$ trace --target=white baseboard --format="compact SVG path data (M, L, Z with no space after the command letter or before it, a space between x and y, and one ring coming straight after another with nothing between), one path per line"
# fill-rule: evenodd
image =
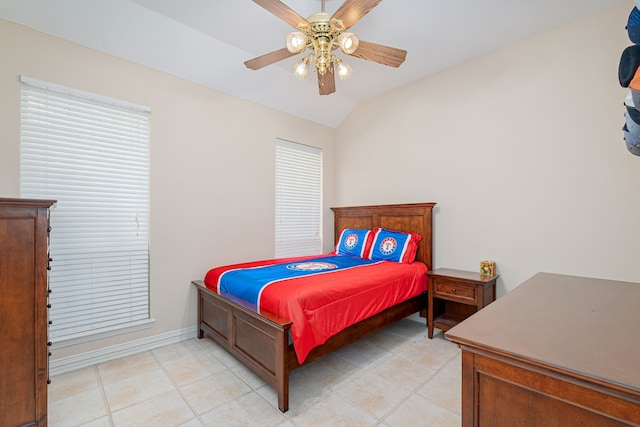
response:
M49 366L49 375L50 377L99 363L118 358L149 350L170 344L197 337L197 326L193 326L182 329L141 339L104 348L50 361Z

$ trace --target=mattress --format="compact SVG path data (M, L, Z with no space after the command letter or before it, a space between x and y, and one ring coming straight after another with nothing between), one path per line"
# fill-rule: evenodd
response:
M298 361L302 363L313 348L324 343L332 336L350 326L390 307L427 291L426 265L417 261L409 264L389 261L372 261L355 256L330 254L320 256L288 258L258 261L217 267L207 272L204 281L207 288L223 296L229 295L254 305L258 312L265 310L292 321L291 337Z

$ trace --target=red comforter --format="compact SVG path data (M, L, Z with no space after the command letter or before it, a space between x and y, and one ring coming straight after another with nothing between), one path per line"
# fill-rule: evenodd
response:
M273 281L260 292L259 307L292 321L291 336L299 363L302 363L310 351L315 347L324 343L331 336L356 323L380 312L387 308L427 291L427 267L421 263L403 264L387 261L351 269L334 271L321 274ZM206 274L204 282L208 288L218 293L218 282L221 275L227 271L276 264L298 262L302 260L310 261L310 257L268 260L224 266L212 269Z

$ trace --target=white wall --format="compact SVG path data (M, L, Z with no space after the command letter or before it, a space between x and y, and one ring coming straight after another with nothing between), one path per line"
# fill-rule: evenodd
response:
M221 264L273 257L274 227L274 142L276 137L322 148L324 159L324 183L325 217L331 222L334 181L334 152L335 130L304 120L82 47L0 19L0 193L0 197L19 197L19 75L24 75L141 104L151 106L151 235L151 316L158 320L152 329L56 350L53 359L185 328L196 324L196 294L190 280L202 279L208 269ZM333 241L332 221L323 234L328 249Z
M640 210L640 158L628 153L622 138L623 103L627 90L619 87L617 71L622 49L631 44L624 29L633 1L605 12L505 48L358 106L339 128L336 154L337 204L342 205L436 201L434 266L478 271L481 259L496 260L499 275L498 294L503 295L537 272L542 271L633 281L640 281L637 263L640 233L636 218Z

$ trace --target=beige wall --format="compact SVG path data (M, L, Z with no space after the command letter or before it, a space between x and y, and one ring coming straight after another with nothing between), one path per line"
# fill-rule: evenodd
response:
M498 291L500 296L539 271L640 281L638 262L640 235L637 218L640 211L640 158L627 153L622 137L625 90L619 86L617 72L621 51L630 44L624 27L633 4L630 0L623 5L487 55L357 107L338 130L336 164L337 204L364 204L436 201L434 266L477 271L482 259L496 260L500 275Z
M153 329L56 350L53 359L196 325L196 295L189 281L202 278L208 269L220 264L273 257L274 235L274 141L276 137L322 148L324 159L324 184L325 216L330 222L334 187L334 152L335 130L240 99L7 22L0 19L0 188L0 197L19 197L19 75L24 75L141 104L151 106L151 314L157 321ZM325 241L330 248L333 239L332 221L325 229Z
M151 106L151 311L157 326L149 330L57 350L54 359L195 325L195 293L188 281L199 278L213 265L266 257L273 254L273 142L277 137L323 148L325 164L325 250L332 239L332 220L328 206L436 201L434 266L476 270L482 258L498 262L500 296L538 271L543 271L640 281L636 261L640 231L635 224L640 202L635 186L640 180L640 158L628 154L622 139L624 89L617 83L617 67L621 52L629 43L624 28L632 2L504 49L358 106L337 131L300 119L19 26L0 19L0 195L4 197L19 196L19 74Z

